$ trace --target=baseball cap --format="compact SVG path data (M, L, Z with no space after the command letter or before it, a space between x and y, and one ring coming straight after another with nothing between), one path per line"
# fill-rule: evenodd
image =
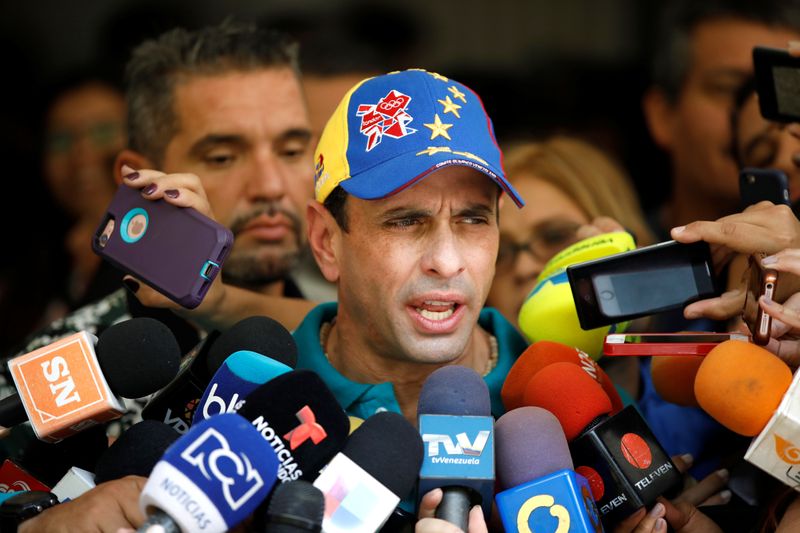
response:
M520 208L525 203L505 177L502 164L502 155L495 138L492 124L478 95L462 84L439 74L413 68L362 80L346 94L329 120L321 136L315 155L315 198L322 203L337 185L341 185L348 194L367 200L388 197L405 189L437 170L450 165L466 166L480 171L500 186Z

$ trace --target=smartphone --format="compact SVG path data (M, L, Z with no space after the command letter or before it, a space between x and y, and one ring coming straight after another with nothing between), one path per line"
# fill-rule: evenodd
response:
M764 47L754 47L753 52L753 60L757 91L761 115L766 119L779 122L793 122L800 121L800 58L791 56L786 50Z
M703 241L686 245L672 240L626 252L570 266L566 269L581 328L587 330L682 307L694 301L719 295L718 284L713 272L712 261L708 244Z
M607 335L604 342L603 353L608 356L647 356L670 355L692 355L703 356L720 343L730 340L750 341L750 336L738 333L689 332L691 333L653 333L611 334Z
M747 283L745 303L743 311L743 317L751 331L754 343L763 346L767 344L770 338L771 318L758 304L758 299L762 295L773 298L777 287L778 277L778 271L763 267L761 261L767 254L760 252L749 256L748 279Z
M775 204L782 204L791 205L788 176L782 171L777 169L743 168L739 175L739 183L741 203L741 208L744 209L749 206L765 200L769 201Z
M172 300L189 309L196 307L202 300L231 250L233 237L230 230L193 209L174 206L161 199L154 201L144 199L139 190L122 185L118 189L93 237L93 250L117 268L140 279Z

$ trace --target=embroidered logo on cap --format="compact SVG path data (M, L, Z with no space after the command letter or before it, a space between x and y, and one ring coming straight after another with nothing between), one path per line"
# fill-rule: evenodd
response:
M367 137L366 152L370 151L382 141L383 135L398 139L418 131L407 126L414 119L407 111L407 107L412 98L396 90L392 90L376 104L362 104L358 106L356 115L362 118L360 132Z

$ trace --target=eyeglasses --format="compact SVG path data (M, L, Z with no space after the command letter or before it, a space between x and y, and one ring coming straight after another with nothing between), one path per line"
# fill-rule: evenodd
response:
M512 270L521 252L526 252L538 260L545 262L549 260L563 249L579 240L577 234L581 224L568 221L547 221L535 227L529 239L525 242L515 242L510 239L501 236L496 265L497 272Z

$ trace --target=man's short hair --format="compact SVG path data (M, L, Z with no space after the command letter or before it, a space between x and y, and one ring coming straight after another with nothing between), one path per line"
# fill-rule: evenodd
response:
M254 25L226 21L221 24L193 31L178 27L143 43L134 50L126 68L126 94L128 102L128 114L129 146L160 165L169 141L180 128L173 104L176 84L193 75L212 76L234 71L249 71L267 68L291 68L299 78L298 45L278 31L261 29Z
M348 194L341 186L336 186L326 198L323 203L324 207L328 210L341 229L345 233L349 232L348 219L346 210L346 206Z
M735 19L762 24L770 27L794 29L800 31L800 7L796 1L786 0L667 0L662 2L662 8L659 15L651 65L652 82L663 90L671 102L676 102L691 67L691 41L692 33L699 25L713 20L726 19Z

